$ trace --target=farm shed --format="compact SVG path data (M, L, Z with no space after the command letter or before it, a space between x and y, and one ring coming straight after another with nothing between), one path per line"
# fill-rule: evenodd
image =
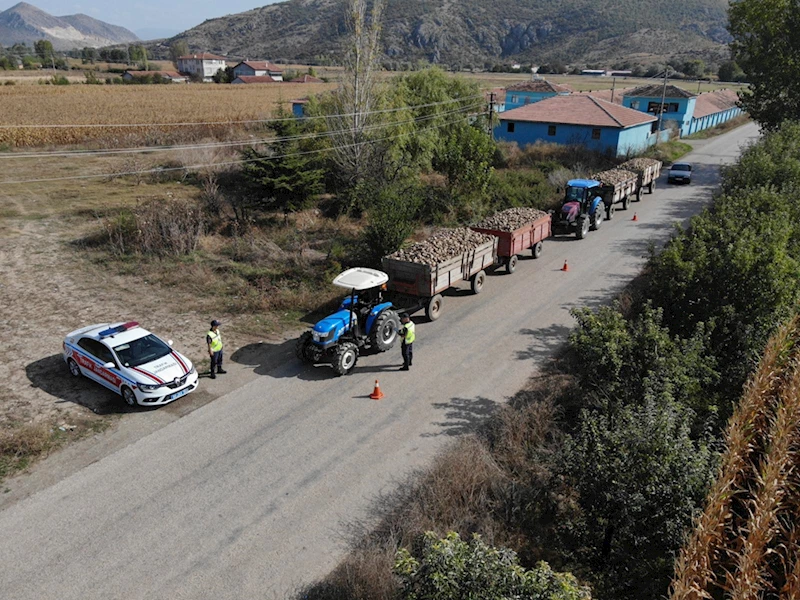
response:
M266 83L278 83L281 81L275 79L270 76L262 75L264 76L250 76L242 75L235 78L231 83L236 84L243 84Z
M143 71L127 70L122 76L123 80L128 81L143 80L157 76L163 79L168 80L173 83L187 83L187 77L175 71Z
M499 114L500 124L493 129L497 139L517 143L522 146L539 142L548 142L562 144L580 144L592 149L603 152L609 151L619 156L640 152L655 142L655 136L651 133L657 117L585 95L557 96Z

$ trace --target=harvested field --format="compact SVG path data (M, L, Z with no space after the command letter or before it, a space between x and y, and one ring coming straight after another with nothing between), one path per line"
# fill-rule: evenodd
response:
M493 240L492 236L479 233L465 227L452 229L440 229L433 233L429 239L411 245L386 257L390 259L429 265L433 266L457 256L463 253L474 249L482 244Z
M336 83L307 84L278 83L274 84L232 85L189 84L153 85L0 86L0 104L5 108L0 115L0 146L24 147L95 142L105 147L129 146L133 143L149 144L221 135L231 131L231 121L252 121L270 118L281 103L289 110L291 100L333 89ZM239 127L251 127L258 124L244 123ZM195 125L176 125L190 122Z
M511 232L533 222L547 214L543 211L531 208L519 207L521 208L512 208L496 213L480 222L476 227L483 229L489 229L506 232Z

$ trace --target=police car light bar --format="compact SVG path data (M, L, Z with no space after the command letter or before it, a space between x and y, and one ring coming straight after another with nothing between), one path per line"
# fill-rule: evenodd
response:
M109 328L98 333L99 337L105 337L112 336L116 334L138 326L138 322L130 321L115 327Z

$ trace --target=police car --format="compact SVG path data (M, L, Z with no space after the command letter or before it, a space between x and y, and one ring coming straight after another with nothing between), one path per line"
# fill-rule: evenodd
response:
M193 391L198 386L198 375L192 363L184 356L172 349L172 341L165 342L135 322L93 325L79 329L68 334L63 343L63 356L71 374L76 377L85 376L120 394L128 405L156 406L169 403Z

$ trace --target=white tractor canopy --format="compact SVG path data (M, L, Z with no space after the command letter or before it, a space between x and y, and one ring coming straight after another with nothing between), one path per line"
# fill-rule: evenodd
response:
M350 290L353 289L357 291L365 290L378 287L388 282L389 277L386 273L373 269L361 267L356 267L347 270L338 275L333 281L334 285Z

